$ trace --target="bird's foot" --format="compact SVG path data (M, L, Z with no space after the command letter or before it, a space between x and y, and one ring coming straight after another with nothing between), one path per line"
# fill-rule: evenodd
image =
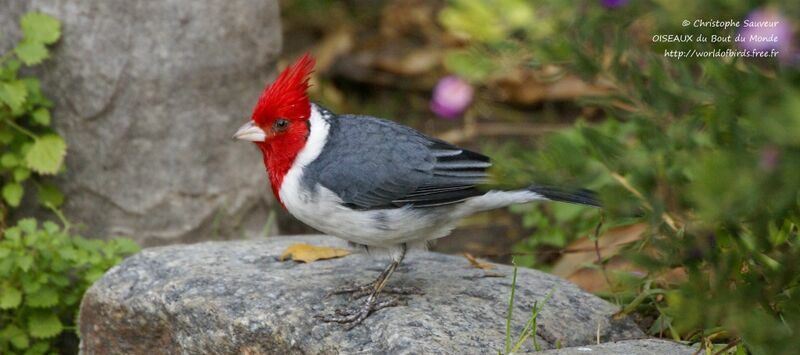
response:
M334 322L343 324L346 330L350 330L359 324L372 313L384 308L397 306L401 304L399 297L393 297L382 300L378 300L377 297L370 297L365 302L358 306L354 307L348 307L340 309L337 309L333 315L317 315L316 318L324 322Z
M325 298L328 298L334 295L341 294L359 294L363 293L363 294L367 295L374 291L376 283L375 281L369 283L361 285L351 285L340 288L335 289L331 291L326 294Z
M367 284L361 285L354 285L348 286L331 291L326 296L326 298L338 294L351 294L349 299L354 300L368 296L374 292L376 287L376 280ZM396 286L390 286L386 285L381 291L381 293L400 295L421 295L425 293L418 288L410 286L406 287Z

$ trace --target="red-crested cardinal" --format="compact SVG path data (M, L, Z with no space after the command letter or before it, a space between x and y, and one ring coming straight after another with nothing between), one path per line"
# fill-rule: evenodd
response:
M356 298L369 296L364 304L352 309L337 311L336 315L321 317L326 321L349 323L351 327L363 321L372 311L398 304L398 299L378 300L379 293L417 293L416 289L387 287L385 283L402 261L409 248L424 246L428 242L448 235L459 220L474 213L532 201L551 200L598 206L598 202L588 190L573 191L535 185L523 189L507 191L480 189L479 185L487 182L490 159L484 155L458 147L394 122L364 115L340 115L310 101L307 94L309 76L314 66L313 58L307 54L286 69L264 90L255 107L250 120L234 134L234 138L254 142L261 151L274 195L293 216L317 230L340 238L367 249L378 248L389 250L391 262L376 280L366 285L346 288L332 293L353 293Z

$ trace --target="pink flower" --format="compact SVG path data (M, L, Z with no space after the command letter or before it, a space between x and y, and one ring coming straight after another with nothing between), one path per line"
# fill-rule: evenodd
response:
M737 44L741 49L753 51L778 51L777 55L781 60L786 61L790 60L793 56L792 54L793 38L791 22L774 9L762 8L753 11L749 14L742 24L738 34L743 40Z
M609 9L619 8L620 7L625 6L628 2L628 0L601 0L601 4L605 7Z
M443 118L452 119L459 117L468 107L473 99L474 91L471 85L464 80L456 76L450 76L442 78L436 85L433 92L430 108L434 113Z

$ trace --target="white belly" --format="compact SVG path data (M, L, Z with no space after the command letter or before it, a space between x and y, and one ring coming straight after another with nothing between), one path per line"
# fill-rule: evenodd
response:
M450 208L444 208L417 210L408 207L391 209L369 210L355 210L345 207L335 194L318 184L315 194L310 191L301 191L300 187L287 181L281 187L281 198L289 212L301 221L322 232L356 243L372 246L387 247L404 243L410 243L440 238L449 234L455 224L451 219Z

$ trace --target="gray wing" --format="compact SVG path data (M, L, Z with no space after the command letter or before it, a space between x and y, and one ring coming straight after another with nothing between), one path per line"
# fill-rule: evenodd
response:
M467 198L484 194L475 186L489 179L486 170L491 164L488 157L424 135L412 129L392 122L371 117L345 115L331 120L329 138L320 156L305 169L304 180L309 185L316 182L336 193L348 207L360 209L372 209L393 208L409 205L416 208L439 206L460 202Z

